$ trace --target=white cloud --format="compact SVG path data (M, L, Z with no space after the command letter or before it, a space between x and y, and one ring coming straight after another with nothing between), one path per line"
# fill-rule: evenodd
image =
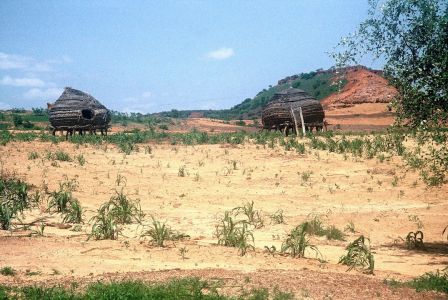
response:
M7 110L12 108L9 104L2 102L0 102L0 110Z
M58 88L49 88L45 89L33 88L24 93L24 97L28 99L39 99L47 101L53 101L57 99L62 93L64 89Z
M150 91L146 91L142 93L142 97L145 98L149 98L153 95L152 94Z
M14 86L23 87L43 87L45 84L45 82L37 78L13 78L9 76L4 76L0 81L1 86L2 85Z
M224 47L207 53L206 57L211 59L222 60L232 57L235 53L233 49L232 48L228 48Z
M70 56L64 55L59 58L51 59L43 61L38 61L34 58L25 56L12 54L7 54L0 51L0 69L8 70L9 69L20 69L25 71L40 72L48 72L53 70L53 66L59 64L65 64L73 62Z

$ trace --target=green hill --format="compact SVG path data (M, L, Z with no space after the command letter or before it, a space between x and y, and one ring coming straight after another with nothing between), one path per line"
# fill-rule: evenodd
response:
M229 109L219 110L186 110L182 111L174 110L156 114L164 117L183 118L188 118L192 112L200 113L205 117L228 120L233 119L251 119L260 117L262 109L276 92L286 89L290 87L302 89L317 99L320 100L335 92L345 84L345 81L339 87L333 83L334 76L334 72L330 71L318 70L314 72L304 73L287 77L279 81L277 85L268 87L259 92L255 97L246 99L241 103Z

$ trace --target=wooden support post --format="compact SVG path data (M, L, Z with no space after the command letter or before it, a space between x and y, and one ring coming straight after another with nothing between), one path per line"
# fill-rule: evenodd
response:
M298 136L298 127L296 117L293 110L292 106L289 108L291 109L291 113L293 117L295 125L295 128L296 136Z
M301 120L303 135L304 137L305 135L305 127L304 120L303 116L302 107L299 107L299 112Z

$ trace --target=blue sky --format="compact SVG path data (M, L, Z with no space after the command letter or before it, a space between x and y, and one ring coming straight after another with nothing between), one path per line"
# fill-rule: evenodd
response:
M48 102L56 100L66 85L90 93L108 107L118 111L154 112L173 109L208 109L229 108L288 75L331 67L333 63L326 53L334 47L342 36L349 34L367 16L367 0L235 1L43 1L1 0L0 5L0 109L15 107L43 107ZM365 64L373 66L368 59Z

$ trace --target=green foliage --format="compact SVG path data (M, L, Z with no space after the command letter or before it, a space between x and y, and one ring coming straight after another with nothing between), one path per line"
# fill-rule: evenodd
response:
M85 158L84 158L83 154L80 154L75 157L79 164L79 165L83 166L86 162Z
M237 217L239 214L243 214L247 219L247 223L254 226L257 229L261 228L264 226L264 222L260 211L254 209L254 203L252 200L249 204L249 202L244 204L243 206L235 208L233 210L236 214Z
M66 161L68 162L72 160L69 154L68 153L61 150L60 150L58 151L57 151L52 155L53 159L60 161Z
M253 231L249 229L248 224L246 220L235 221L232 216L231 212L226 211L224 216L219 222L216 226L216 230L215 234L218 239L218 245L221 245L229 247L234 247L238 248L238 251L241 256L245 255L249 249L255 250L253 245L254 241Z
M12 221L18 217L23 214L24 210L31 208L38 201L38 197L34 198L30 196L28 191L29 187L28 184L18 179L12 178L6 178L2 177L0 180L0 229L5 230L9 230L11 227Z
M164 247L165 241L174 241L182 239L189 237L190 236L177 232L173 231L170 226L165 223L161 223L161 222L152 217L152 223L147 231L142 234L142 237L149 236L152 240L153 244L159 247Z
M420 231L413 232L409 232L407 236L406 237L406 247L409 249L424 249L424 244L423 240L424 236L422 231L418 230Z
M65 300L79 300L96 299L100 300L113 299L152 299L169 300L173 299L192 300L222 300L241 299L264 300L272 299L275 300L287 300L294 299L293 294L280 291L275 287L271 293L266 289L254 289L250 291L243 291L242 294L228 297L220 294L218 289L221 284L203 281L198 278L187 277L179 279L171 279L170 281L162 283L146 283L139 281L131 281L111 282L105 283L97 282L89 284L86 288L81 291L73 289L67 289L59 286L53 287L34 286L17 288L4 286L0 285L0 299L17 299L48 300L52 299Z
M140 204L138 200L133 200L128 197L124 194L122 189L120 192L116 191L116 195L112 196L108 202L109 210L113 217L115 221L119 224L130 224L134 222L140 223L144 215L141 209Z
M11 267L7 266L0 268L0 274L4 276L12 276L16 275L17 272Z
M447 294L448 294L448 270L447 267L444 271L430 272L423 275L406 283L410 286L414 288L418 291L424 291L424 290L441 292Z
M113 214L110 210L111 206L110 206L109 202L105 202L98 210L97 213L98 214L91 218L90 222L93 222L91 233L89 235L88 239L93 238L96 240L101 240L108 239L113 240L117 239L121 229L118 225Z
M280 209L270 215L271 221L272 219L273 224L281 224L285 223L283 214L283 210Z
M349 266L348 271L354 269L358 269L362 270L367 273L372 274L374 270L374 257L370 249L370 245L366 245L365 241L370 241L363 236L361 236L355 240L346 247L347 254L340 258L339 263L345 265Z
M37 152L33 151L28 154L28 159L30 160L34 160L38 158L39 158L39 154Z
M316 257L320 253L317 247L311 244L307 236L308 226L309 228L309 222L304 222L293 229L282 244L281 249L281 253L287 253L293 257L305 257L305 250L308 248L312 250L316 253Z
M69 200L69 202L65 210L65 211L62 212L63 220L64 223L82 223L83 221L83 210L81 205L77 199L73 198Z

